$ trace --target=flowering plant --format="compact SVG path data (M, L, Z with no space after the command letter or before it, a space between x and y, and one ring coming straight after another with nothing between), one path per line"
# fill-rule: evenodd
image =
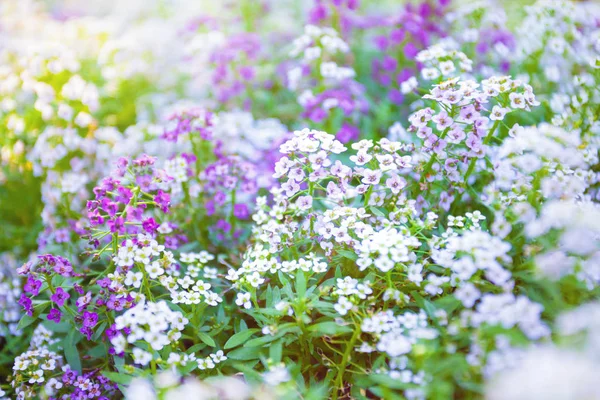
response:
M0 399L341 399L446 399L450 398L529 399L600 398L594 375L599 366L600 225L600 121L600 10L589 4L543 0L522 10L490 4L424 0L398 9L384 2L317 0L304 10L281 1L234 2L240 6L148 2L130 9L98 12L66 1L51 9L38 0L8 0L0 8L2 31L0 81L0 223Z

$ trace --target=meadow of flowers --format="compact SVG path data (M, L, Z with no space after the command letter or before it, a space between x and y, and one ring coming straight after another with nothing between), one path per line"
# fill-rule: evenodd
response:
M88 1L0 0L0 399L242 400L247 399L387 399L600 400L600 4L591 1L397 0L168 0Z

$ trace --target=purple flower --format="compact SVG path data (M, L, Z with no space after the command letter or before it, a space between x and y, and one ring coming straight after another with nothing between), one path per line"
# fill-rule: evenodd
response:
M108 215L112 217L115 216L118 211L118 204L109 200L108 198L103 198L101 202L102 207L108 214Z
M389 42L387 37L382 35L380 36L375 37L374 41L377 48L382 51L385 51L389 45Z
M118 196L116 196L115 200L123 204L128 204L131 199L133 195L130 189L120 186L117 190Z
M76 371L74 371L67 367L62 376L62 379L63 383L68 384L73 383L76 379L78 375Z
M360 133L358 128L354 126L347 123L343 123L342 126L336 135L336 137L339 141L343 143L347 143L352 140L358 139Z
M54 258L54 265L53 270L58 274L64 276L71 276L73 269L71 263L66 259L62 257L58 256Z
M92 328L97 324L98 318L98 314L93 312L85 311L83 315L83 321L82 323L84 328Z
M107 303L107 308L112 309L110 310L121 311L124 307L124 300L121 296L117 297L116 295L112 294L109 299Z
M206 212L207 216L211 216L215 213L216 209L215 206L215 202L211 200L210 200L205 203Z
M215 201L217 205L221 206L224 205L227 199L225 192L219 191L214 195L214 201Z
M102 225L104 222L104 217L102 217L98 210L96 210L89 212L88 215L91 225L94 226Z
M159 226L159 225L153 218L149 217L142 222L142 226L144 230L148 233L152 233L151 234L156 232Z
M123 217L118 217L116 218L108 221L108 228L109 226L111 232L116 233L123 233L125 232L124 225L124 221Z
M77 307L79 312L84 309L90 304L91 300L91 292L87 292L84 296L79 297L76 302Z
M146 206L145 204L141 204L137 207L127 206L126 208L127 216L127 220L130 221L138 221L142 219L143 212L145 211Z
M47 317L47 319L51 321L55 321L56 323L60 323L62 313L61 315L61 313L59 309L55 308L51 308L49 313Z
M474 134L470 134L467 138L466 143L465 141L466 144L471 150L476 151L480 149L482 145L482 141L475 135Z
M317 24L328 17L328 13L327 9L325 5L321 3L322 4L317 4L310 10L309 15L309 22L312 24Z
M118 175L123 176L124 176L127 169L127 167L129 163L128 159L124 157L120 157L117 162L117 169Z
M83 287L80 285L76 283L74 285L74 289L76 290L78 294L83 295L84 293ZM90 295L91 297L91 292Z
M109 288L112 282L110 278L106 277L105 278L99 279L97 282L98 285L103 288Z
M390 56L385 56L381 64L382 68L387 71L392 71L396 70L398 64L396 60L396 59Z
M400 91L396 89L391 89L388 95L390 101L394 103L395 104L400 105L403 103L404 99L404 94Z
M406 81L411 78L414 74L414 73L411 69L407 68L404 68L397 76L397 80L398 84L400 84Z
M55 232L55 239L56 243L64 243L69 241L69 230L66 228L60 228L62 229L57 229Z
M410 59L414 59L419 52L419 50L413 42L408 42L404 47L403 51L406 58Z
M315 108L309 113L308 118L315 123L319 123L323 121L327 116L327 112L321 108Z
M60 287L58 287L55 293L51 296L51 300L56 303L59 307L63 306L66 300L70 298L70 295Z
M248 205L239 203L240 204L235 204L234 207L233 213L235 217L241 219L245 219L249 217L249 211L247 206Z
M226 232L230 230L231 229L231 225L225 220L224 219L220 219L216 224L216 228L222 230Z
M106 337L107 336L110 340L118 334L118 332L116 329L114 324L105 330Z
M86 337L88 341L91 340L91 337L93 333L93 330L90 328L86 327L82 327L80 330L81 333L86 336Z
M255 76L255 72L253 67L248 66L244 66L239 69L239 73L242 78L246 81L248 81L252 80Z
M155 162L156 158L145 154L144 154L132 162L134 166L143 167L153 165Z
M406 34L405 30L401 29L396 29L391 32L390 37L391 41L395 44L399 44L403 42L406 35Z
M170 196L169 194L162 191L163 190L158 190L157 194L155 195L154 200L158 205L160 208L164 213L168 213L170 204Z
M32 316L33 314L32 300L29 298L23 293L22 293L18 303L20 305L24 308L27 314L27 315Z
M38 296L40 288L42 284L42 282L33 278L34 277L28 276L27 280L23 288L25 292L30 293L34 296Z

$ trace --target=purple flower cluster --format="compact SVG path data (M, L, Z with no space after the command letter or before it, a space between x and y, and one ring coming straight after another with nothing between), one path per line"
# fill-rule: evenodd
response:
M18 302L23 308L26 314L33 317L34 312L33 299L41 294L48 293L53 306L50 310L47 319L59 323L62 314L59 308L64 306L66 301L70 298L70 294L61 287L52 287L52 278L55 276L63 277L62 281L66 278L74 276L73 268L70 262L63 257L48 254L39 256L38 257L37 263L29 262L17 269L18 274L26 276L26 281L23 287L23 292Z
M443 26L440 22L445 9L450 2L449 0L442 0L434 6L426 0L418 5L408 3L403 12L384 25L385 33L375 37L375 45L383 53L381 57L374 59L372 65L373 79L384 87L390 87L388 94L389 100L396 104L402 104L404 100L404 94L397 88L412 76L416 75L420 66L415 59L418 53L429 46L435 38L444 37L445 33Z
M243 98L243 95L250 86L256 75L255 69L252 65L256 60L260 52L260 42L257 35L249 33L243 33L228 37L223 45L218 48L211 56L211 60L214 68L212 76L214 95L219 103L223 104L227 103L236 98ZM250 105L248 100L243 106L246 108Z
M117 394L118 388L117 384L113 383L107 378L101 375L99 371L93 371L81 374L67 367L61 376L62 387L56 395L49 397L49 400L57 400L67 398L75 400L95 399L100 400L108 400L112 398Z
M184 111L174 113L167 118L169 122L163 133L162 138L171 142L177 142L180 135L187 134L197 135L205 140L210 140L212 137L212 133L211 128L214 123L214 115L203 108L197 107L186 108Z
M257 173L255 165L237 156L221 156L217 161L209 165L199 174L206 213L209 216L219 216L215 226L219 232L216 238L221 241L228 237L238 237L242 231L235 231L235 220L246 220L250 217L249 199L253 199L258 190Z
M154 159L145 155L131 162L123 158L119 160L117 174L123 177L131 178L133 182L127 182L108 177L102 180L101 184L94 189L95 199L87 202L88 217L91 227L98 229L105 224L110 232L116 234L122 234L126 233L134 234L145 230L149 233L154 233L156 223L144 215L149 205L154 205L165 213L169 212L171 199L169 194L158 188L159 185L172 180L161 170L154 168ZM95 246L99 245L99 240L92 235L91 241Z

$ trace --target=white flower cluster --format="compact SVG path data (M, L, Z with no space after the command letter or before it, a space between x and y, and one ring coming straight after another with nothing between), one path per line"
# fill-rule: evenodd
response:
M486 191L490 199L497 199L506 204L526 200L528 194L534 191L534 184L538 184L542 195L545 199L560 198L581 198L588 187L597 182L599 178L588 166L598 163L598 154L589 148L582 150L582 142L579 136L565 131L549 124L542 124L537 127L521 127L517 125L512 128L510 132L511 136L505 140L498 150L496 157L495 179L491 185ZM539 184L533 181L539 175ZM501 191L501 193L493 193L494 189Z
M484 271L485 277L495 285L504 287L511 277L511 273L502 267L502 263L510 263L511 259L507 254L511 248L510 244L482 230L475 229L465 231L461 234L449 236L445 241L445 247L436 249L432 253L432 259L440 265L452 271L451 280L455 283L462 283L470 280L479 271ZM463 298L463 304L472 303Z
M115 318L115 327L119 332L127 327L129 334L119 333L109 340L115 349L116 353L122 353L127 349L128 343L134 345L138 341L145 341L153 350L160 350L164 347L176 342L181 338L181 333L189 321L185 318L181 312L171 310L165 301L160 301L156 302L143 302L138 304L124 312L124 314ZM140 350L136 350L135 356L137 360L146 361L149 355L140 346Z
M291 51L289 53L290 57L296 58L302 55L301 62L306 65L316 64L319 68L317 72L328 84L328 86L332 85L354 78L356 74L353 68L338 65L334 59L336 55L349 52L349 46L342 40L334 29L330 28L322 28L312 25L305 26L303 35L294 40ZM287 74L288 82L288 88L291 90L298 90L303 76L303 66L299 65L290 69ZM309 89L308 93L312 95ZM302 96L306 96L305 92Z
M494 325L499 325L506 329L517 327L531 340L536 340L550 335L550 328L541 320L541 314L544 308L523 295L516 296L510 293L502 294L486 294L482 296L481 300L477 305L474 312L467 310L463 312L465 316L469 317L471 326L477 327L483 324Z
M113 257L113 261L120 267L138 267L140 271L128 270L124 277L117 272L112 275L113 285L118 285L123 282L125 286L140 288L145 273L151 279L158 279L166 273L170 272L175 262L175 258L171 252L167 250L149 235L139 234L135 241L128 239L119 249L117 254Z
M449 50L440 44L435 44L419 52L416 57L416 60L425 65L421 72L421 76L428 81L436 80L441 77L444 79L459 74L472 71L472 66L473 62L463 52L456 50Z
M342 40L334 29L330 28L323 28L312 25L306 25L304 28L304 34L293 41L292 48L289 53L291 57L297 57L302 53L304 60L309 62L322 57L323 51L328 52L325 54L334 54L338 52L345 53L349 51L349 46Z
M600 207L595 203L588 201L577 202L573 200L551 200L544 205L538 217L533 216L528 222L525 231L528 237L535 239L558 231L557 248L536 257L536 263L543 274L554 279L559 279L565 275L574 274L577 278L586 283L590 290L600 284L600 228L597 223L600 219Z
M212 284L194 278L191 276L197 276L197 272L191 273L187 272L180 276L161 276L159 279L162 285L169 290L173 304L179 303L188 305L199 304L203 302L211 306L216 306L224 300L218 294L211 290Z
M563 0L544 0L525 7L527 15L518 29L517 40L517 49L512 56L517 62L521 62L529 57L538 57L539 67L545 79L561 86L566 91L570 90L571 78L579 66L587 66L596 62L600 54L600 45L598 44L599 32L595 16L598 11L597 4L581 4Z
M11 384L19 399L33 398L40 393L39 387L42 387L45 394L50 395L62 387L63 383L59 380L53 377L60 371L64 364L63 357L47 348L58 341L52 338L52 333L41 325L38 325L33 335L29 350L21 354L15 358L13 368L12 380Z
M305 256L290 260L281 260L273 254L264 248L261 244L257 244L254 248L249 249L246 253L242 265L238 270L230 269L226 278L231 281L235 282L237 286L245 285L253 288L257 288L266 281L264 277L267 273L274 274L280 271L290 275L294 274L297 270L301 270L305 272L322 273L327 271L329 267L327 262L321 257L315 254L311 253ZM238 296L240 302L245 299L243 303L238 305L246 304L247 299L245 294L243 298Z
M188 164L184 158L180 156L175 157L165 161L163 168L166 174L173 179L161 183L158 187L165 191L169 191L172 195L174 197L180 196L183 191L183 184L190 180L191 171L188 166Z
M522 355L522 359L515 368L509 369L489 382L486 397L491 400L511 400L544 399L554 400L565 399L600 399L600 389L598 388L596 372L600 366L598 363L576 352L560 349L549 345L530 349Z
M370 317L363 319L361 326L362 332L371 334L376 340L375 350L386 353L391 357L398 357L411 352L414 345L420 340L434 339L437 335L437 330L428 327L427 316L423 310L418 313L407 312L397 316L390 310L382 311ZM374 351L373 347L363 346L361 351Z
M263 119L254 119L251 113L243 111L219 112L213 131L214 136L222 141L224 147L233 154L238 154L249 160L256 162L260 162L263 155L261 151L269 150L273 143L284 137L288 133L288 129L278 120L273 118Z
M339 296L337 302L334 306L334 309L342 316L347 314L354 306L354 305L367 299L373 292L370 286L370 283L367 279L360 284L358 280L348 276L344 278L337 278L336 287L333 292L334 295Z
M192 377L186 377L184 380L172 370L162 371L155 375L151 381L147 378L137 377L127 387L124 394L127 400L147 400L170 399L174 400L189 399L209 399L236 400L249 399L252 394L251 387L244 381L236 377L221 377L200 381Z
M373 232L364 239L356 249L358 257L357 264L362 271L372 265L382 272L387 272L391 270L399 264L405 264L411 261L412 250L420 247L421 243L416 237L412 236L408 230L404 231L391 228L387 228L376 232Z

